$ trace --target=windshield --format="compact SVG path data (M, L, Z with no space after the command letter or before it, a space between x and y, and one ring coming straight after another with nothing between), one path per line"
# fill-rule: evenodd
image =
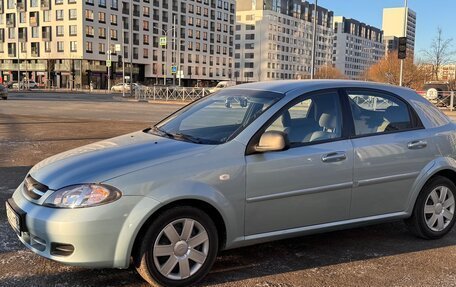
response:
M172 115L152 128L151 132L160 136L164 136L178 140L182 140L202 144L220 144L229 141L242 131L265 111L284 96L278 93L262 91L254 91L230 89L218 92L206 98L200 100L188 106Z

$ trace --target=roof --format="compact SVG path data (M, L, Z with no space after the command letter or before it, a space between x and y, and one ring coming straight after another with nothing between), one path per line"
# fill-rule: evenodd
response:
M400 90L410 92L410 89L381 83L360 81L348 80L279 80L275 81L268 81L243 84L232 87L230 89L238 89L261 90L282 93L284 94L293 91L311 91L320 89L339 88L347 87L356 88L366 88L387 90L390 91L395 90L396 92Z

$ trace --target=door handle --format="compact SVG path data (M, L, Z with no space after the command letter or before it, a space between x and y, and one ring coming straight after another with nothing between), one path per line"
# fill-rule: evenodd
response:
M326 163L340 162L341 161L346 160L346 153L344 152L333 152L322 156L321 160Z
M423 140L419 140L415 141L409 142L407 146L409 150L410 149L414 150L417 149L422 149L426 147L427 147L427 142Z

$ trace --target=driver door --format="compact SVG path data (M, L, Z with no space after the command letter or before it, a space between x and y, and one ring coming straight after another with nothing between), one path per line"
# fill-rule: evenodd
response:
M348 219L352 186L353 162L353 148L343 129L341 102L339 94L334 90L304 96L292 102L275 116L272 123L260 132L274 130L283 131L290 140L290 149L277 152L256 153L246 156L246 179L246 236L263 233L303 227Z

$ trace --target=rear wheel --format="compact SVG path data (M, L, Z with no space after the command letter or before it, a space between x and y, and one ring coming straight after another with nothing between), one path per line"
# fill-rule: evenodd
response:
M167 210L157 217L147 230L144 236L135 259L135 265L138 272L142 277L152 285L175 286L187 286L195 283L201 279L208 273L214 262L218 251L218 239L216 227L208 215L195 207L182 207L177 207Z
M456 187L453 182L444 177L438 176L429 181L423 188L417 199L412 216L406 220L406 223L412 232L418 236L427 239L437 239L442 237L449 232L455 223L456 218L454 214L455 210L455 205Z

